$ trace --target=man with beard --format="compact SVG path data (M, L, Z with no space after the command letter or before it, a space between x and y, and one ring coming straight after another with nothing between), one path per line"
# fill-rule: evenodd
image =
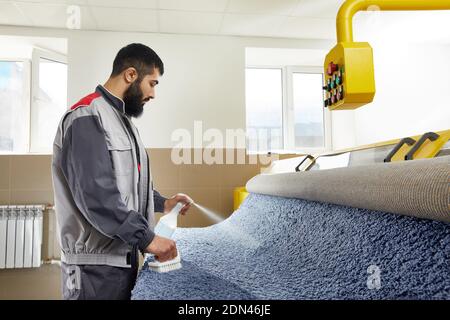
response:
M160 262L171 260L177 256L175 241L154 235L154 212L168 212L179 202L185 203L180 213L185 214L193 200L185 194L179 194L167 199L153 189L150 161L136 128L131 121L131 117L139 117L143 112L145 103L155 97L155 88L164 72L164 66L159 56L150 48L142 44L130 44L119 51L114 61L112 74L103 86L99 85L95 92L83 98L69 109L61 119L53 145L52 173L59 240L61 248L62 290L64 299L130 299L137 275L139 253L153 253Z

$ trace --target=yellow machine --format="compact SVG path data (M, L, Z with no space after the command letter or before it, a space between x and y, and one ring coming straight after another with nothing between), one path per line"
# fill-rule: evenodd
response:
M420 136L407 137L400 140L386 157L384 161L387 162L391 162L409 160L427 158L431 158L437 155L442 148L450 139L450 129L445 131L435 132L428 132Z
M237 210L242 202L243 202L248 195L249 194L246 189L245 187L238 187L234 189L233 202L233 211Z
M347 0L342 5L337 16L337 44L326 56L324 64L324 83L325 97L324 106L332 110L344 110L355 109L372 102L375 95L375 79L374 74L373 51L369 43L365 42L353 42L352 18L357 12L368 9L389 11L410 10L450 10L450 0ZM384 157L384 162L392 162L435 157L450 139L450 130L435 132L428 132L421 135L408 137L350 149L335 151L331 154L337 154L392 145L392 150ZM244 187L234 189L234 209L236 210L248 194ZM317 158L330 154L307 155L312 162L299 171L309 170Z
M355 109L373 100L375 93L375 85L373 59L373 54L372 49L368 43L356 42L339 42L326 57L324 78L325 80L324 90L326 91L325 96L325 106L332 110Z
M336 110L355 109L373 101L375 93L375 81L374 76L373 53L371 46L366 42L354 42L353 37L352 18L359 11L370 9L389 11L410 10L450 10L450 0L347 0L341 7L337 16L337 44L329 53L325 58L324 69L324 80L325 100L324 105L331 110Z

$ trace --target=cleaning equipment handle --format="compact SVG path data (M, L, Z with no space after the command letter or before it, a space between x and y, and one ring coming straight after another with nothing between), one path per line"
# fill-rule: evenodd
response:
M159 222L158 223L155 228L155 234L159 236L167 238L171 238L174 232L177 227L177 218L180 211L184 205L184 203L180 202L178 202L172 209L169 213L160 218Z
M426 0L428 1L420 0L348 0L343 3L338 12L336 21L337 23L337 42L353 42L353 24L352 26L353 16L360 11L370 9L370 7L378 11L394 11L439 10L450 10L450 2L447 0Z

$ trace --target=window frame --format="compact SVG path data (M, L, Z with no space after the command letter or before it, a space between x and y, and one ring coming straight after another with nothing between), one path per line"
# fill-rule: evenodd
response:
M28 102L25 108L25 114L23 115L24 127L26 137L26 141L22 149L14 151L0 151L0 155L18 155L41 154L47 155L52 154L51 147L48 149L33 148L33 140L36 136L33 132L32 122L36 123L37 115L36 98L39 88L39 59L41 58L65 64L68 66L66 55L44 49L37 47L33 47L32 50L31 59L23 58L14 58L9 56L5 57L0 57L0 61L13 62L20 62L24 63L25 78L26 78L24 91L25 99Z
M283 147L281 150L251 151L247 150L248 154L265 154L268 152L283 154L312 154L326 152L332 150L332 138L331 140L332 125L331 114L328 108L324 108L323 113L324 147L314 148L295 148L295 134L294 130L295 116L294 109L293 86L293 73L305 73L322 74L323 78L323 68L320 66L295 66L273 65L249 65L244 68L247 69L281 69L282 77L282 121L283 143Z
M39 76L40 58L59 63L62 63L68 65L67 60L67 56L59 53L35 47L34 46L32 53L31 65L32 69L31 80L31 91L29 112L30 116L29 125L29 139L27 152L33 154L52 154L51 146L49 149L35 147L34 145L36 142L37 136L37 129L32 125L37 123L38 109L37 105L39 93Z
M28 102L25 108L25 113L23 116L24 122L24 128L26 136L26 141L22 149L17 151L4 151L0 150L0 155L6 155L27 154L29 153L30 141L30 135L31 119L30 115L31 109L30 111L31 99L31 81L32 67L30 59L5 57L0 57L0 61L5 62L19 62L23 63L24 67L25 77L25 83L24 81L25 88L24 93L25 97L24 100Z
M284 66L278 66L274 65L268 66L254 66L252 65L244 67L246 72L246 69L270 69L281 70L281 81L282 97L281 95L282 103L282 141L283 145L281 150L275 149L268 151L273 152L280 153L284 152L285 148L286 139L285 124L285 104L287 99L287 95L285 83L286 79L285 78ZM266 151L249 151L246 145L247 154L266 154ZM245 119L246 127L247 131L247 119ZM247 110L245 110L245 115L247 115ZM244 88L245 93L246 95L246 88ZM244 75L245 76L245 71Z
M294 125L295 121L294 106L293 81L293 73L314 74L322 74L322 80L324 76L322 67L306 66L287 66L286 71L288 91L287 118L287 124L291 130L287 140L288 150L292 150L295 152L300 152L310 154L330 151L332 148L331 141L332 143L331 134L331 115L328 108L323 108L323 127L324 145L323 147L311 148L302 147L301 149L295 147L295 140Z

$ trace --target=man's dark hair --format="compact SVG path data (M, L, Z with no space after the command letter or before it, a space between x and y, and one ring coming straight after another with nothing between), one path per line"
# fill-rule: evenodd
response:
M149 47L139 43L134 43L126 46L121 49L117 54L114 60L113 64L113 68L111 76L116 76L128 68L133 67L137 70L139 79L142 79L145 75L152 74L155 68L159 69L160 76L164 74L164 65L162 61L158 55Z

